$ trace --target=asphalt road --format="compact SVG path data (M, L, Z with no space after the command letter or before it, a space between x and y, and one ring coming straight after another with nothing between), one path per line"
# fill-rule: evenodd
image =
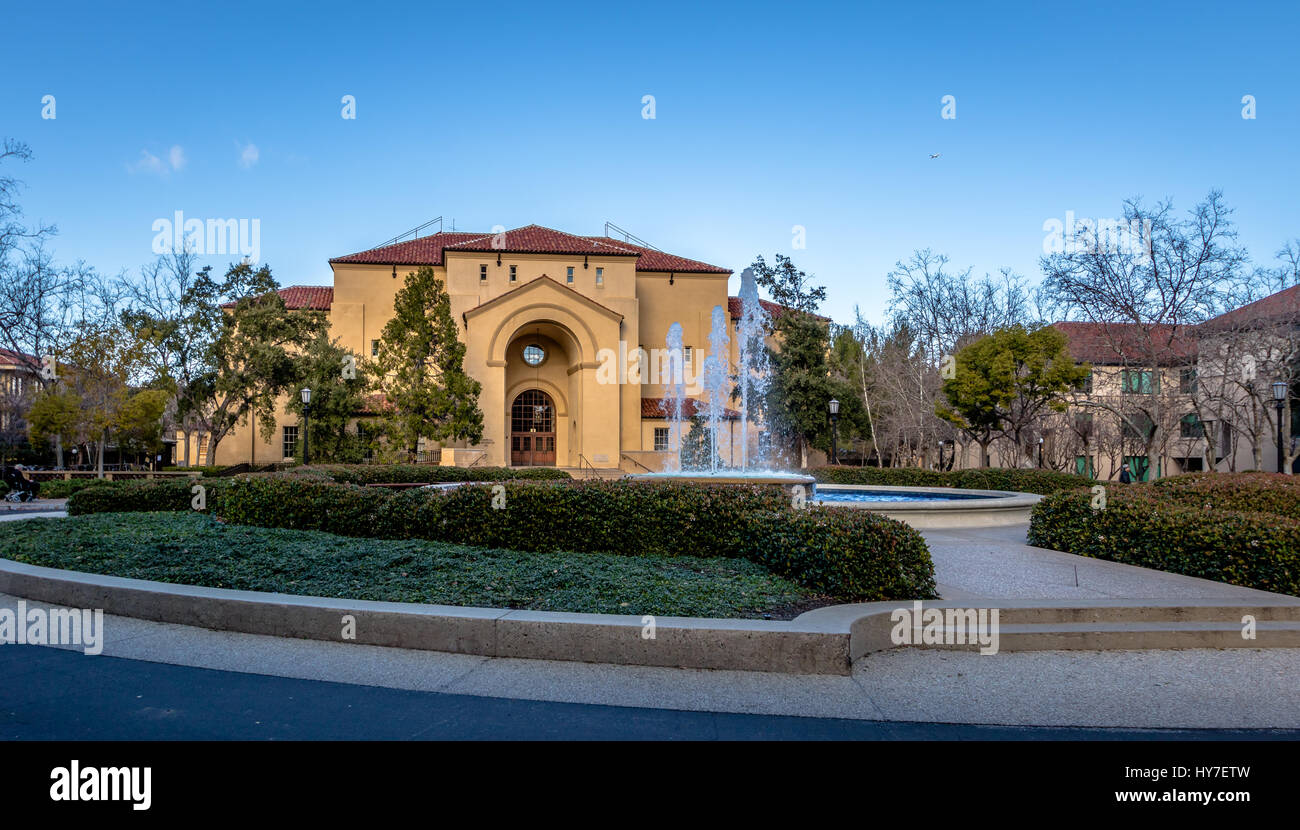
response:
M719 713L548 702L413 691L223 671L84 654L74 651L34 646L0 645L0 739L11 740L867 740L1043 740L1298 739L1296 730L1127 730L955 725Z

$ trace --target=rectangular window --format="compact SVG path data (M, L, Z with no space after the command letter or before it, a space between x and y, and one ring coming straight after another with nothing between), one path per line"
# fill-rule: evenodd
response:
M480 281L487 281L487 265L481 263L480 268Z
M692 362L692 346L683 346L683 366L689 366Z
M299 430L298 426L283 426L283 437L282 456L287 459L295 457Z
M574 267L568 267L566 274L566 282L570 284L574 283Z
M1180 424L1180 438L1201 438L1205 436L1205 429L1203 424L1199 420L1197 414L1188 414L1181 419Z
M372 357L378 357L379 353L380 341L374 338L371 342L371 353Z
M1075 457L1075 473L1078 475L1087 476L1092 478L1096 478L1096 468L1095 463L1091 457L1079 455Z
M659 452L666 452L670 450L669 441L669 428L654 428L654 451Z
M595 282L597 286L601 286L604 284L603 273L603 268L599 266L596 270L596 278Z
M1197 393L1197 368L1185 368L1180 371L1180 393L1189 395Z
M1143 370L1123 369L1121 379L1121 389L1124 394L1151 394L1157 389L1154 374L1151 370Z
M509 279L512 283L517 281L517 265L509 265Z
M1093 375L1090 371L1086 378L1076 387L1075 391L1086 394L1091 394L1093 387Z

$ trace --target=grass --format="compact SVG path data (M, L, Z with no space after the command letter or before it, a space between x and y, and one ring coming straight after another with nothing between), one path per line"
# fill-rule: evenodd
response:
M745 560L720 558L629 556L589 553L528 553L417 540L369 540L312 531L270 529L225 524L198 513L105 513L66 518L0 523L0 557L35 565L180 584L340 598L557 611L669 616L791 618L801 611L833 602Z

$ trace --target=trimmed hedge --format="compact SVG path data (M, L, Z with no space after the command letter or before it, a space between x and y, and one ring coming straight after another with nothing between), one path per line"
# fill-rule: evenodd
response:
M1029 536L1032 545L1259 589L1300 596L1300 520L1266 513L1216 509L1161 500L1159 490L1153 486L1120 486L1107 487L1106 509L1092 510L1090 492L1058 493L1045 497L1033 508Z
M104 512L192 511L192 487L199 482L205 489L206 513L216 511L223 493L230 485L230 479L204 479L200 480L171 478L166 479L114 481L92 480L90 484L73 492L67 504L68 515L79 515Z
M87 478L75 478L66 480L62 479L49 479L40 481L39 497L48 499L67 498L77 491L101 482L101 479Z
M221 496L220 516L235 524L328 531L342 535L381 538L416 538L527 551L609 552L632 556L655 555L745 558L763 564L773 572L840 599L862 601L936 597L932 560L920 534L900 522L855 509L814 507L795 512L780 488L652 482L601 481L528 483L510 482L494 494L495 485L469 485L446 489L416 489L399 492L285 476L237 478ZM493 509L493 498L504 494L505 509Z
M946 487L1024 492L1043 495L1090 486L1097 482L1088 477L1051 470L1031 468L978 468L948 471L942 471L911 467L885 468L862 466L830 465L809 470L819 483L850 485L913 486Z
M1192 507L1266 513L1293 519L1300 519L1300 476L1275 473L1249 472L1245 473L1194 473L1159 479L1141 488L1151 488L1154 494L1162 500Z
M358 484L437 483L519 480L568 480L572 478L567 472L554 468L538 467L521 469L502 467L463 467L432 465L399 465L312 465L295 467L285 472L289 475L311 475L322 473L335 482Z

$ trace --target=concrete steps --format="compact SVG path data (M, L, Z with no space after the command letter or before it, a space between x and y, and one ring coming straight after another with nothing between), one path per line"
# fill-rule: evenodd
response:
M1257 602L1138 600L1068 604L999 603L995 601L923 603L923 609L936 609L945 614L944 623L930 633L940 632L940 642L925 643L914 633L901 647L962 650L988 650L991 644L986 631L983 645L974 639L957 618L955 626L948 617L949 609L998 609L997 651L1229 648L1300 648L1300 601L1292 602L1282 599L1276 605ZM891 639L896 624L889 616L879 615L872 620L871 632L863 632L871 644L865 652L898 647Z
M1219 622L1173 622L999 625L997 651L1097 650L1183 649L1206 648L1300 648L1300 622L1277 622L1261 621L1256 624L1253 639L1243 637L1243 626ZM978 642L964 644L916 644L909 647L959 650L979 650L983 647Z

